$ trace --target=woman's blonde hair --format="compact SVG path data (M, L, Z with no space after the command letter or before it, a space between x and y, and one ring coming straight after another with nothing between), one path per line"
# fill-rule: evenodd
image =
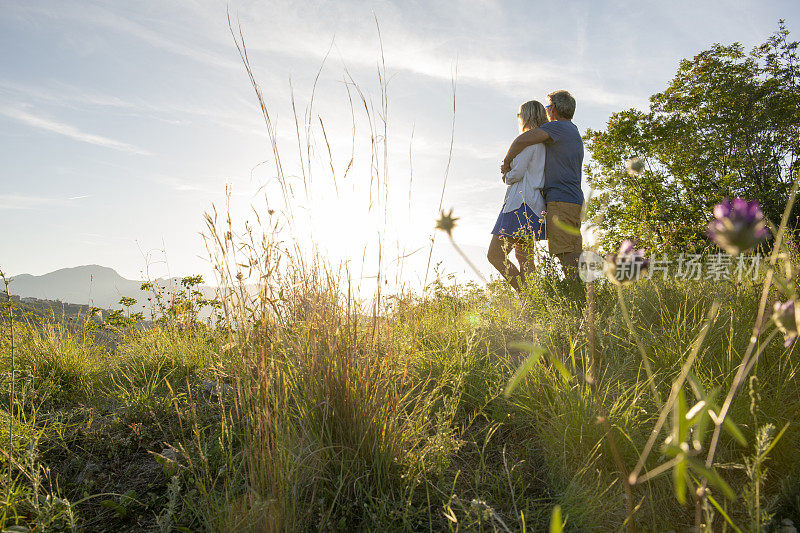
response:
M535 100L524 103L520 106L519 117L521 131L526 131L540 126L548 121L544 106L539 102Z

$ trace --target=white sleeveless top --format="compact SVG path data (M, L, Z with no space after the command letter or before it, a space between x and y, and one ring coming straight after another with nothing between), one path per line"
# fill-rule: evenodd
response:
M537 216L541 216L541 212L545 209L545 203L542 191L544 184L544 172L546 153L545 147L542 143L528 146L514 158L510 171L505 174L504 179L508 186L502 211L505 213L520 208L524 202Z

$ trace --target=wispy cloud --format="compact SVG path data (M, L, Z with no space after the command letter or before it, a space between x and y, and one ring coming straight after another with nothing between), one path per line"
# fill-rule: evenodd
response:
M502 27L505 22L496 16L502 9L477 3L459 10L466 28L458 29L459 25L447 22L442 32L422 33L415 22L431 19L444 14L414 12L414 8L403 9L384 4L377 14L380 25L382 46L379 41L375 20L352 6L333 8L329 15L310 20L299 10L288 6L271 7L268 17L254 9L242 15L248 47L251 53L276 54L321 62L327 51L335 30L332 19L350 31L334 33L334 57L338 55L349 68L374 69L381 59L379 54L385 51L384 59L390 72L406 72L446 81L456 77L459 83L492 89L510 95L537 94L541 97L552 89L568 88L581 103L616 106L647 105L646 96L623 90L610 90L594 74L594 64L585 58L585 20L578 25L574 50L566 48L556 56L537 49L526 40L500 38L486 33L486 29L494 26L484 19L494 17L493 22ZM268 31L247 32L248 26Z
M77 141L122 151L143 155L151 155L151 153L136 146L103 136L84 132L73 126L47 118L31 114L21 109L15 108L0 108L0 114L4 115L34 128L62 135L73 139Z
M72 6L56 3L45 5L38 5L27 3L21 6L16 6L17 11L26 16L35 15L61 21L103 28L112 32L116 35L124 34L137 39L153 47L199 62L225 69L241 69L240 64L234 52L222 54L208 48L204 43L207 39L191 42L178 36L181 32L192 34L191 30L201 30L205 28L193 26L186 28L186 23L194 22L191 17L176 25L173 20L148 19L140 16L146 23L135 21L136 10L128 11L124 8L107 9L99 5L86 5L81 9L76 9ZM192 11L192 7L178 3L172 5L175 14L184 17ZM224 11L221 4L215 4L219 20L224 16ZM169 7L164 5L165 10L169 12ZM167 33L158 29L169 30Z
M66 82L50 80L41 83L33 84L0 80L0 98L4 97L10 102L17 102L19 107L27 107L34 102L38 105L74 109L82 112L88 109L99 108L111 110L117 114L157 120L172 125L184 124L198 120L239 131L248 131L262 124L258 116L252 113L252 103L240 98L231 98L224 102L202 103L192 103L185 100L169 100L160 95L158 100L154 98L146 100L138 96L123 97L102 93L91 87L80 87Z
M0 80L0 93L5 93L10 97L18 99L23 97L27 99L35 99L52 103L58 103L62 105L69 103L86 104L94 106L125 108L131 108L135 105L118 97L96 93L91 87L77 87L57 80L50 89L44 89L47 84L40 82L34 84L8 80Z
M34 196L11 194L0 194L0 210L23 210L60 205L64 205L67 201L62 198L57 198Z
M188 178L171 175L157 174L149 174L140 177L151 182L174 191L182 193L200 193L208 195L218 195L221 191L225 190L225 186L235 182L244 182L245 180L241 178L237 179L232 177L221 177L199 176ZM236 190L231 193L236 196L244 194L242 190Z
M204 48L198 47L196 43L186 43L164 37L161 33L152 30L127 18L124 18L105 10L96 10L94 14L94 22L116 32L123 32L152 46L203 63L222 68L237 70L241 69L240 63L232 53L227 57Z
M577 58L566 52L560 57L539 58L545 55L534 50L521 52L519 41L486 34L488 16L499 28L504 22L499 14L505 10L484 1L464 4L457 14L447 10L407 7L403 9L388 3L377 10L387 67L394 72L401 71L450 82L456 68L459 82L493 89L508 94L547 92L555 88L569 88L580 102L618 106L647 104L641 95L607 89L594 78L594 65L590 62L584 66L585 34L579 26L576 37ZM289 2L278 2L234 7L232 11L235 20L240 10L244 34L254 63L280 56L318 62L325 56L334 37L334 58L338 55L350 69L374 69L379 59L380 46L375 20L369 12L346 1L336 6L319 7L323 15L309 20L305 11ZM226 26L224 9L217 3L195 3L179 8L185 18L179 28L159 20L135 21L130 12L126 17L98 5L82 13L66 7L24 7L24 11L64 20L73 20L134 38L152 47L219 69L242 71ZM458 15L458 25L448 20L443 31L425 34L419 30L419 20L439 20ZM256 68L256 73L261 82L269 72ZM350 30L336 33L337 24Z
M89 198L92 195L81 195L65 198L18 194L0 194L0 210L28 210L49 207L64 206L73 201Z

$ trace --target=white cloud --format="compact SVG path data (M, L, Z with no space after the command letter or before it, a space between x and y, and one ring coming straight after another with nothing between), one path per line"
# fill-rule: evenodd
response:
M67 200L60 198L55 198L23 195L11 194L0 194L0 210L21 210L60 205L64 205Z
M581 103L621 106L646 104L647 100L643 95L606 89L596 77L593 63L584 64L585 34L579 26L576 38L577 59L565 52L564 57L550 57L546 60L536 59L544 54L532 47L529 39L500 38L486 33L489 24L484 19L494 8L478 5L459 8L460 15L470 26L462 29L453 21L436 21L439 31L422 34L418 26L421 20L434 18L437 14L413 13L413 8L402 10L384 4L380 10L376 9L388 74L403 71L449 82L455 76L459 84L483 86L516 96L522 93L545 93L557 88L568 88ZM333 58L338 56L347 67L374 70L379 65L381 49L375 21L367 9L345 8L329 13L330 17L307 18L299 10L277 4L269 7L269 15L253 10L241 14L247 46L251 56L276 54L321 62L334 38ZM347 32L336 32L338 21L338 28L347 27ZM448 9L449 16L457 16Z
M249 133L255 127L260 127L263 122L253 110L253 104L242 98L233 98L222 103L216 102L204 104L188 102L184 100L165 100L161 95L158 100L135 97L124 98L99 92L90 87L81 87L65 82L48 80L46 83L32 84L0 80L0 95L6 93L8 101L18 102L18 107L27 107L33 102L42 105L81 110L88 108L98 108L111 109L122 115L151 118L172 125L179 125L199 119L215 125Z
M63 206L67 205L72 201L88 198L92 195L81 195L65 198L39 196L16 194L0 194L0 210L27 210L48 207Z
M115 6L113 11L97 5L86 5L79 9L69 3L53 3L46 5L35 5L28 3L14 7L18 13L28 17L46 17L54 20L105 28L115 35L126 34L152 46L200 62L227 69L237 69L241 66L234 54L224 55L213 52L205 46L197 46L203 41L192 43L182 42L178 39L165 37L165 35L174 35L187 29L201 31L198 35L202 35L202 28L192 28L187 19L187 12L191 7L176 4L172 15L181 18L159 19L148 19L144 25L136 21L134 17L147 18L140 13L147 13L145 8L126 12L126 7ZM153 29L158 22L164 31ZM224 9L219 9L220 16L224 15Z
M519 49L520 41L486 34L486 17L503 10L480 3L462 6L455 14L449 7L442 13L425 9L422 13L385 3L375 10L380 26L388 73L403 71L449 82L457 71L458 83L486 86L515 96L523 92L545 93L554 88L568 88L580 102L604 105L639 105L647 100L640 95L608 90L594 81L594 65L560 59L536 60L536 50ZM271 2L254 6L231 6L234 26L239 16L249 53L258 79L269 73L258 67L277 55L320 63L334 40L334 48L330 60L339 57L348 68L375 70L381 53L375 19L367 8L344 4L320 9L323 16L309 17L307 12L290 3ZM76 20L135 38L153 47L217 68L242 71L226 21L222 2L199 3L167 5L164 12L180 13L182 19L179 27L162 19L148 20L146 24L134 20L131 13L122 15L98 6L79 12L67 7L24 8L29 11L59 19ZM424 33L419 27L421 20L432 20L439 31ZM579 27L576 42L582 61L585 37ZM458 22L435 19L459 15Z
M44 101L63 104L67 102L106 107L119 107L130 108L134 105L116 96L98 94L88 87L80 87L61 82L55 83L51 89L45 89L43 83L29 84L7 80L0 80L0 90L10 95L17 97L33 98Z
M130 144L99 135L83 132L71 125L59 122L43 117L31 114L21 109L11 108L0 108L0 113L8 117L23 123L34 128L44 130L71 138L77 141L122 151L143 155L151 155L149 152Z

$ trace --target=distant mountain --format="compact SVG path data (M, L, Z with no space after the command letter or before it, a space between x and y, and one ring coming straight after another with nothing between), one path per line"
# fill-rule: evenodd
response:
M89 305L109 309L120 309L119 300L124 296L136 299L138 303L135 310L144 310L149 307L147 298L152 297L152 292L141 290L142 281L125 279L111 268L95 265L87 265L70 268L65 268L39 276L24 274L13 276L9 288L11 294L24 298L34 298L76 304ZM153 280L153 283L168 290L172 287L181 288L179 278ZM205 298L213 298L215 294L214 287L202 286L197 288L203 293Z

